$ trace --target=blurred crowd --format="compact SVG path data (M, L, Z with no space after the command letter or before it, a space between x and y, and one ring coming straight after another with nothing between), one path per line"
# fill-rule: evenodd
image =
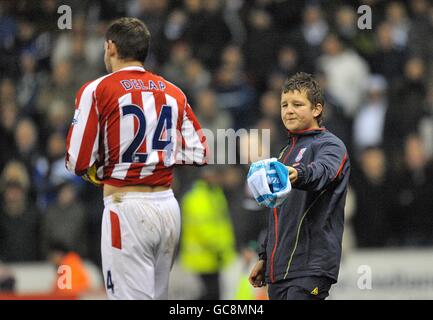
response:
M350 151L352 170L347 220L349 232L353 233L353 245L358 248L377 247L432 246L433 239L433 3L427 0L397 1L370 0L366 1L236 0L129 0L11 1L0 0L0 170L1 176L0 235L0 260L6 262L45 260L56 245L62 245L99 264L100 224L103 208L101 191L67 172L64 166L65 137L72 118L75 94L81 85L104 74L103 54L104 34L109 21L120 16L134 16L143 20L152 33L151 50L145 68L164 76L184 90L203 127L213 130L232 128L258 128L271 130L271 155L275 157L287 142L287 133L280 121L280 96L282 84L289 75L301 70L314 74L322 85L326 99L324 126L343 140ZM216 214L203 214L204 229L222 219L223 247L241 254L246 248L253 249L266 223L266 211L256 205L244 182L248 165L216 165L211 171L194 168L178 168L173 188L186 211L193 211L194 203L215 202ZM72 7L72 30L57 28L58 8L62 3ZM357 8L363 4L370 5L372 14L372 29L359 29ZM231 253L216 254L215 270ZM209 248L221 247L215 237L209 237ZM200 228L199 224L186 222L185 228Z

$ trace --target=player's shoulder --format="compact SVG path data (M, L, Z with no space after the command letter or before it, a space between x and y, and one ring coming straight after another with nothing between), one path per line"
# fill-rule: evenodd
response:
M182 89L170 81L166 79L161 75L148 71L149 75L150 78L161 86L165 87L164 90L171 95L177 97L186 99L186 96Z
M82 85L80 89L78 91L78 95L82 95L84 92L85 91L91 93L91 92L95 92L98 86L99 86L102 81L110 76L110 74L106 74L108 75L104 75L96 79L89 81Z
M97 84L98 91L102 92L104 88L108 88L111 90L117 85L127 91L134 88L147 91L164 92L178 100L186 100L186 96L180 88L160 75L146 69L139 67L128 67L130 68L125 68L94 80Z

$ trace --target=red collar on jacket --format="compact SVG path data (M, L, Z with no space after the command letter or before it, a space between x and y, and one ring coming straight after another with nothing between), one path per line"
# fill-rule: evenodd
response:
M328 130L324 127L319 127L321 128L312 128L301 130L293 130L295 131L288 130L289 135L305 135L314 134Z

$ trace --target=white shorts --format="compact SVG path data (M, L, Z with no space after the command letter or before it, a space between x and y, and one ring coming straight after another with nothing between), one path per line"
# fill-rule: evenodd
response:
M104 198L104 209L102 223L101 250L103 272L108 299L168 299L168 289L169 275L178 248L181 222L179 205L171 190L166 191L149 193L137 192L131 192L113 195Z

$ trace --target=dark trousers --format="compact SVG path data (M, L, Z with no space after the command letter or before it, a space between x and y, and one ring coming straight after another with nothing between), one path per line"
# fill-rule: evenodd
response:
M203 289L204 289L199 300L219 300L220 298L220 290L219 277L219 273L213 273L209 274L200 274L200 277L202 281Z
M325 277L305 277L283 280L268 285L268 295L270 300L323 300L329 296L329 291L331 286L334 281L332 279Z

